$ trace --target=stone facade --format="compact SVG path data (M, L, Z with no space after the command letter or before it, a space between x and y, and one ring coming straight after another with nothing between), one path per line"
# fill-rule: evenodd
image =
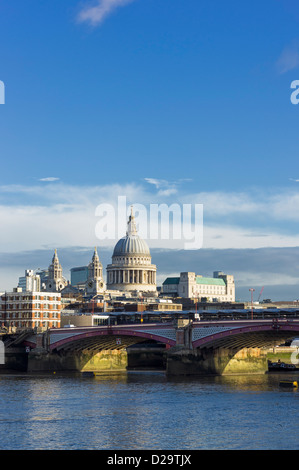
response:
M193 272L182 272L179 277L167 278L163 284L163 293L184 298L190 298L207 299L208 301L227 302L235 302L235 284L233 275L227 275L221 272L214 272L214 277L209 278L197 275Z

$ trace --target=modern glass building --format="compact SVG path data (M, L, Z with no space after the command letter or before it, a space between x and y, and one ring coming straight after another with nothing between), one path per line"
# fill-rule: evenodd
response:
M71 277L71 285L73 286L77 286L81 284L85 284L88 278L88 266L82 266L80 267L75 267L70 269Z

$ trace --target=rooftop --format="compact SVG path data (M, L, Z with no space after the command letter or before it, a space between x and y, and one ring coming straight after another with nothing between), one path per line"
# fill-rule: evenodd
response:
M166 279L163 283L163 285L179 284L180 278L181 277L170 277Z
M196 276L196 282L197 284L208 285L213 285L224 286L226 285L223 279L219 278L214 278L202 277Z

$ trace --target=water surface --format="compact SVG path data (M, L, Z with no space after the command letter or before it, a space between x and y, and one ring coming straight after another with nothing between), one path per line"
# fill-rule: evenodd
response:
M69 375L24 375L20 374L0 375L0 395L1 399L0 420L1 449L20 450L98 450L187 449L192 450L251 449L293 449L299 449L298 430L299 390L280 388L279 381L287 377L275 375L234 376L194 378L168 378L161 372L129 372L125 373L104 374L94 377L84 377L79 374Z

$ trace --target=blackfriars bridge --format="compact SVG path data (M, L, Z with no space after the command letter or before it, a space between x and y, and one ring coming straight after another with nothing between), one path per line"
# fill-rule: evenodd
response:
M80 371L89 369L95 357L105 355L105 370L112 368L106 361L110 359L123 358L114 368L126 369L128 364L123 361L124 355L130 356L130 351L157 351L163 355L166 373L170 375L188 375L223 374L228 365L240 351L275 347L299 335L299 319L277 320L279 319L262 320L202 321L196 322L188 321L180 325L173 323L146 323L109 326L64 328L50 329L42 333L32 333L18 342L18 348L23 348L27 356L27 371ZM263 366L266 367L266 359ZM15 345L11 344L12 350Z

